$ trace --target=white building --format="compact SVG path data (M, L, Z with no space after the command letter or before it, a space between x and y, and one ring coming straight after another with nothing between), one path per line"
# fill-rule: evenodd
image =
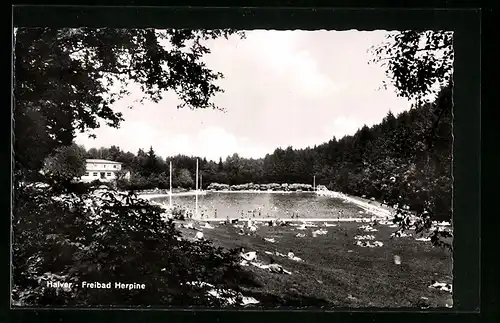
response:
M81 181L86 182L91 182L97 180L104 182L108 182L116 179L116 174L118 171L122 171L122 164L119 162L112 161L100 159L86 159L86 173L81 177ZM124 176L125 180L130 178L130 172L126 171Z

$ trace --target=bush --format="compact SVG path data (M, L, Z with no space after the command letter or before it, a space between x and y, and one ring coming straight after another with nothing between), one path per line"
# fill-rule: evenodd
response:
M67 146L62 146L54 150L54 152L49 156L45 158L44 162L43 173L60 182L67 182L84 175L85 171L85 150L74 144Z
M172 221L165 222L161 217L162 209L130 193L119 193L110 189L97 189L93 187L80 193L64 192L50 188L41 190L35 187L22 186L15 192L13 262L13 298L17 304L33 306L54 305L64 306L111 305L137 306L144 305L192 305L221 306L226 305L223 300L207 295L207 287L187 284L193 281L204 281L220 288L238 290L239 280L243 273L238 265L238 251L216 248L208 241L191 242L181 238ZM118 289L88 290L76 287L66 291L44 287L43 280L56 279L62 282L117 282L146 284L146 290L123 291Z
M130 184L129 180L125 179L117 179L116 182L116 186L118 190L122 191L126 191L130 190Z
M111 189L115 188L116 187L115 183L111 182L103 182L99 180L94 180L88 184L88 188L94 188L105 187Z

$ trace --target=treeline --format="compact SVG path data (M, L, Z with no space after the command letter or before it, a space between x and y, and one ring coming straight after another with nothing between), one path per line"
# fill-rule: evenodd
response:
M446 87L440 93L435 102L419 106L394 116L390 111L381 122L371 127L364 126L353 135L338 139L334 138L326 143L307 149L280 148L260 159L241 158L237 153L215 162L198 157L202 189L213 183L221 183L229 185L283 183L313 183L313 175L316 180L316 185L324 185L329 189L359 196L364 195L392 203L406 204L418 211L426 211L439 218L449 218L451 214L451 182L452 140L451 87ZM173 163L173 187L195 188L196 157L180 155L166 158L157 155L152 146L147 153L141 149L136 154L124 152L116 146L110 148L90 149L87 153L87 157L108 159L122 162L125 168L131 170L130 189L169 188L169 161Z

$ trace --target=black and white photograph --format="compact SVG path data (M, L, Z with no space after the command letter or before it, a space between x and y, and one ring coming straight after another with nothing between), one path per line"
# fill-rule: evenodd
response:
M282 309L409 308L416 309L453 308L453 96L454 33L446 30L383 30L151 29L17 27L13 36L13 160L11 306L18 308L133 308Z

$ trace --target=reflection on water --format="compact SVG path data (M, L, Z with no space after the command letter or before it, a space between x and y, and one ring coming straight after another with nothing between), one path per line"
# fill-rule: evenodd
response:
M207 194L198 196L199 213L209 218L221 218L250 217L289 218L293 217L306 218L325 218L350 217L361 217L365 215L358 213L361 209L356 206L339 199L317 195L313 193L292 193L288 194L272 193L230 193L208 192ZM173 196L172 202L186 207L194 209L195 205L195 196ZM154 201L168 203L168 197L153 198ZM343 214L340 214L339 210L343 210Z

